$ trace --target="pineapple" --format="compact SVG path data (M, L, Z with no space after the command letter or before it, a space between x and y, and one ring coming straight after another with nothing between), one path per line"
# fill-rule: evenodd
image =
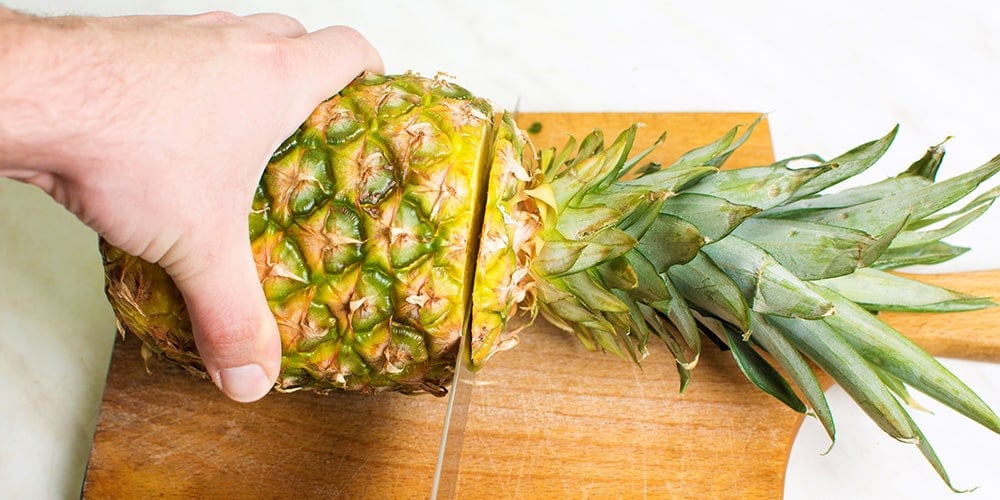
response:
M684 154L670 167L643 161L649 150L632 153L635 125L607 144L600 130L559 150L536 151L513 117L446 79L366 74L320 106L274 154L258 185L248 229L263 289L277 321L283 347L282 369L275 390L445 392L464 337L470 346L464 362L476 370L518 341L510 320L519 313L542 317L577 337L587 347L641 362L651 340L664 342L677 361L682 390L688 384L705 338L729 350L749 381L795 410L817 416L832 439L836 427L809 361L833 376L887 434L917 446L947 483L948 477L934 452L899 401L910 401L907 385L933 397L998 433L1000 420L979 397L922 350L876 318L877 310L960 311L992 306L990 301L902 278L886 271L903 266L941 262L964 251L940 241L985 211L1000 192L995 189L950 212L942 212L1000 170L1000 158L952 179L933 182L944 151L936 145L899 176L827 195L827 189L867 169L886 151L896 131L826 162L810 154L761 167L724 171L719 168L754 128L739 126L714 142ZM130 332L144 340L144 356L159 355L203 374L182 298L162 269L102 242L109 297L123 334ZM792 161L810 164L790 169Z

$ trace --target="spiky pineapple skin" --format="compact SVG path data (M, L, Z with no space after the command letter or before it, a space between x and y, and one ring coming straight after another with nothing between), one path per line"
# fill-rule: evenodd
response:
M397 76L365 75L315 109L302 126L274 153L259 182L249 220L249 237L264 292L277 322L283 349L282 367L275 389L429 392L440 395L451 378L462 335L471 330L474 365L480 365L495 352L515 344L506 322L530 289L528 273L538 224L537 208L524 191L539 181L533 150L511 120L486 101L441 78L424 78L410 74ZM148 349L199 372L205 370L195 348L190 320L181 296L163 269L101 242L106 271L106 291L118 319L120 332L140 336Z

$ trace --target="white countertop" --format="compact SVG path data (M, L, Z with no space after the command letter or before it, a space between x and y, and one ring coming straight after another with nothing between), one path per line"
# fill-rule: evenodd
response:
M360 29L380 49L389 71L447 72L469 89L506 107L532 111L768 111L777 157L810 152L831 156L902 125L895 146L865 179L872 180L895 174L947 135L953 135L942 176L946 177L985 162L1000 151L1000 9L983 2L904 2L835 2L821 6L792 2L538 2L376 2L310 1L0 0L7 7L43 14L193 13L216 9L240 12L279 11L300 18L309 29L343 23ZM0 178L0 452L0 498L62 498L78 496L94 428L115 328L105 297L95 235L34 188ZM819 429L807 429L793 452L786 491L788 498L831 496L951 497L916 451L866 433L870 425L841 404L836 390L831 393L840 435L833 452L820 458L827 445ZM986 467L1000 455L1000 437L979 431L973 424L944 416L922 420L958 487L982 486L972 497L1000 497L1000 480ZM949 241L975 250L937 269L945 271L998 268L1000 209L996 209ZM994 365L949 362L996 408L1000 408L1000 369Z

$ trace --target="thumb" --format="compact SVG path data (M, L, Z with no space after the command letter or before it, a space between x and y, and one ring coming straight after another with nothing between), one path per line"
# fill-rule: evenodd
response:
M256 270L245 231L226 242L215 240L207 251L202 253L191 253L167 268L184 297L191 318L196 345L209 375L222 392L237 402L254 402L269 392L280 370L281 344L275 320L268 306ZM192 265L192 256L196 256L197 263Z

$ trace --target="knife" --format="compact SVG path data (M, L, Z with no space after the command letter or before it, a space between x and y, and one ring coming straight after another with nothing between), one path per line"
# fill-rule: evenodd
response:
M469 345L471 332L466 328L461 338L444 419L437 461L432 485L431 498L455 498L457 493L458 477L465 428L472 396L474 373L469 367L470 359Z

